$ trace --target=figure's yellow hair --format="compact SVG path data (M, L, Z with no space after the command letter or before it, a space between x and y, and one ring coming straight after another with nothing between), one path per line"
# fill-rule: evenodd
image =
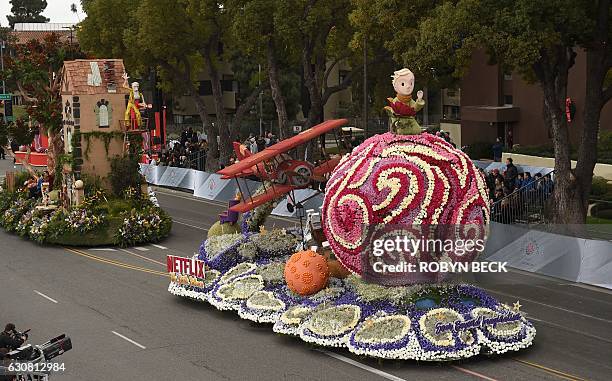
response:
M397 79L402 76L408 75L412 75L414 78L414 75L412 71L407 68L402 68L402 69L395 71L393 75L391 76L392 80L392 84L394 84Z

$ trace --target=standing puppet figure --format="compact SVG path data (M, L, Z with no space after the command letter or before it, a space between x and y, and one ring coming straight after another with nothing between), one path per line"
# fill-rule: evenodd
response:
M423 99L423 90L417 91L417 100L412 100L412 92L414 88L414 84L415 78L413 73L407 67L394 72L392 79L392 83L396 93L396 98L387 98L389 105L384 108L390 116L390 126L392 131L402 135L421 134L421 127L415 119L416 112L420 111L424 107L425 103Z
M142 125L141 109L151 108L151 105L146 104L144 99L144 95L139 91L139 82L133 82L130 87L128 83L129 76L125 72L123 76L125 82L124 83L124 87L129 88L130 92L128 103L125 113L124 119L127 121L130 121L130 128L135 129L139 129Z

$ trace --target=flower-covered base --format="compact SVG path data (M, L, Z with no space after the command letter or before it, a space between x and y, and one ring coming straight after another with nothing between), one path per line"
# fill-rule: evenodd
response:
M92 191L79 206L65 208L57 204L47 204L41 199L28 198L28 194L23 191L11 192L0 187L0 227L10 233L14 233L43 245L52 244L56 245L85 247L102 246L133 246L133 245L159 242L169 235L173 220L160 206L153 191L149 190L148 197L130 195L123 198L112 197L101 190Z
M381 358L436 361L464 359L481 353L498 354L522 349L532 345L536 330L517 308L500 303L480 288L465 284L415 285L407 287L387 287L364 283L355 275L343 280L332 278L326 288L313 295L304 297L294 293L281 281L283 266L289 255L272 258L254 258L249 260L237 254L238 264L224 270L208 268L203 288L170 283L169 292L175 295L208 302L220 310L236 310L241 318L260 323L272 323L274 332L300 337L304 341L330 347L343 347L355 354Z

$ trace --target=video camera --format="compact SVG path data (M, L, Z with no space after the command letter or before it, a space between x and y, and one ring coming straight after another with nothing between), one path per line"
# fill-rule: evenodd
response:
M67 351L72 349L71 339L64 334L62 334L44 343L39 346L46 360L49 360L62 354Z
M62 334L42 344L34 346L28 344L7 353L7 357L13 360L34 361L34 362L38 361L49 360L61 355L65 352L72 349L71 339L64 334ZM27 335L28 330L22 333Z

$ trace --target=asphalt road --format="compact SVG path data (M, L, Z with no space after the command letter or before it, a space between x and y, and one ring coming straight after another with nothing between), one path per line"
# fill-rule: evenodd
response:
M170 295L167 291L168 280L164 272L166 254L190 255L196 250L223 207L216 203L194 199L185 193L164 190L157 193L161 204L175 219L171 236L161 244L125 249L68 249L60 247L41 247L0 231L0 325L12 320L21 329L32 328L30 342L39 343L65 331L72 339L74 349L55 359L65 364L65 372L56 374L52 379L65 380L409 380L417 379L448 380L609 380L612 373L612 292L514 271L495 282L487 282L486 287L500 300L510 303L519 300L538 330L534 345L525 351L492 358L484 357L453 363L419 363L412 361L378 361L357 357L344 350L322 352L298 339L274 334L269 325L260 325L241 320L234 312L222 312L207 304L194 302ZM272 217L267 225L287 226L295 222Z

